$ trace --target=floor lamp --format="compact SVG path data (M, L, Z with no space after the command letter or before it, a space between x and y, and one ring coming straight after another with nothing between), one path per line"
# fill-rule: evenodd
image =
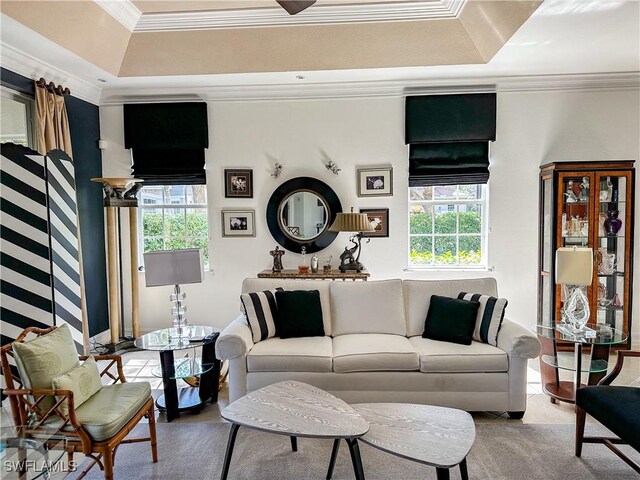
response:
M92 178L91 181L101 183L103 187L107 224L107 250L109 305L109 314L111 341L110 349L117 350L133 345L130 339L124 338L124 308L122 300L123 288L123 274L120 220L120 208L128 208L129 212L131 296L132 302L132 333L134 338L140 337L139 312L138 274L137 261L138 256L137 223L137 210L138 204L137 193L141 188L143 180L132 178Z

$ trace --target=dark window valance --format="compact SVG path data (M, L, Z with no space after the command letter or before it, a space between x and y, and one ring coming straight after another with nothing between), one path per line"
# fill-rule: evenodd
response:
M142 178L147 185L204 184L206 180L205 175L205 156L204 149L208 147L208 131L207 104L203 102L196 103L140 104L124 104L124 126L125 148L132 149L132 174L137 178Z
M455 142L493 141L496 137L496 93L491 93L474 94L413 96L406 97L405 122L405 143Z
M440 143L414 144L410 145L409 166L409 187L436 185L474 184L483 184L488 182L489 176L489 142L457 142L455 143Z
M203 149L132 149L133 158L132 173L134 177L143 179L145 185L189 185L206 183L205 168L205 158Z

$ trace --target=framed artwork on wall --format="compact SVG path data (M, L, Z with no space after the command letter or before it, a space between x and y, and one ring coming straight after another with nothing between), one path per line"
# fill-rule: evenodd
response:
M365 209L361 208L359 213L366 213L374 231L370 232L363 232L363 237L389 237L389 209L385 208L377 209L373 208L369 209L370 208Z
M222 237L255 237L255 210L222 210Z
M253 198L253 171L250 169L224 169L225 183L225 198Z
M357 193L359 197L382 196L393 196L393 167L385 167L383 168L363 168L357 170L358 191Z

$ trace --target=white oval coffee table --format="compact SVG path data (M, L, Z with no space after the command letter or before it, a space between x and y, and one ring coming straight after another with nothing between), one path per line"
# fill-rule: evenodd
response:
M462 479L468 480L466 458L475 440L475 428L472 417L465 411L449 408L425 405L393 403L369 403L352 405L355 411L365 419L370 427L368 432L360 438L361 441L385 452L410 460L432 466L436 468L438 480L446 480L450 478L449 469L459 465ZM334 442L327 478L331 478L340 442Z
M355 475L358 480L364 480L364 476L357 439L369 430L369 425L350 405L325 391L304 383L295 381L283 381L256 390L233 402L221 412L221 416L232 423L222 472L220 480L226 480L238 429L242 426L267 432L291 437L292 450L297 451L297 437L332 438L337 442L343 439L347 442L351 453Z

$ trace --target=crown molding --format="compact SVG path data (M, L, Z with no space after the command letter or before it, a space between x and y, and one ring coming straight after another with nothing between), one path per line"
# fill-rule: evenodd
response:
M385 81L338 82L334 83L261 85L241 86L221 86L182 88L168 87L146 88L134 88L103 90L100 106L117 105L128 103L181 101L200 99L210 102L224 102L310 100L357 98L400 97L411 95L496 92L501 93L555 91L609 91L640 90L640 72L620 72L618 73L574 74L456 77Z
M97 4L132 33L134 31L143 13L129 0L93 0Z
M134 27L132 32L155 32L179 30L218 29L253 27L311 25L380 22L389 22L451 18L456 18L467 0L436 0L425 2L407 2L372 4L336 5L327 5L317 4L295 16L289 15L279 7L241 10L218 10L168 13L148 13L142 14ZM95 0L101 3L129 3L129 0L122 2L112 2L101 0ZM120 13L108 11L113 15Z
M55 66L47 63L9 45L4 42L0 42L0 47L2 55L2 67L12 71L23 76L36 80L42 77L57 84L62 84L70 89L74 97L81 99L93 104L98 105L101 97L101 89L82 79L70 74Z

